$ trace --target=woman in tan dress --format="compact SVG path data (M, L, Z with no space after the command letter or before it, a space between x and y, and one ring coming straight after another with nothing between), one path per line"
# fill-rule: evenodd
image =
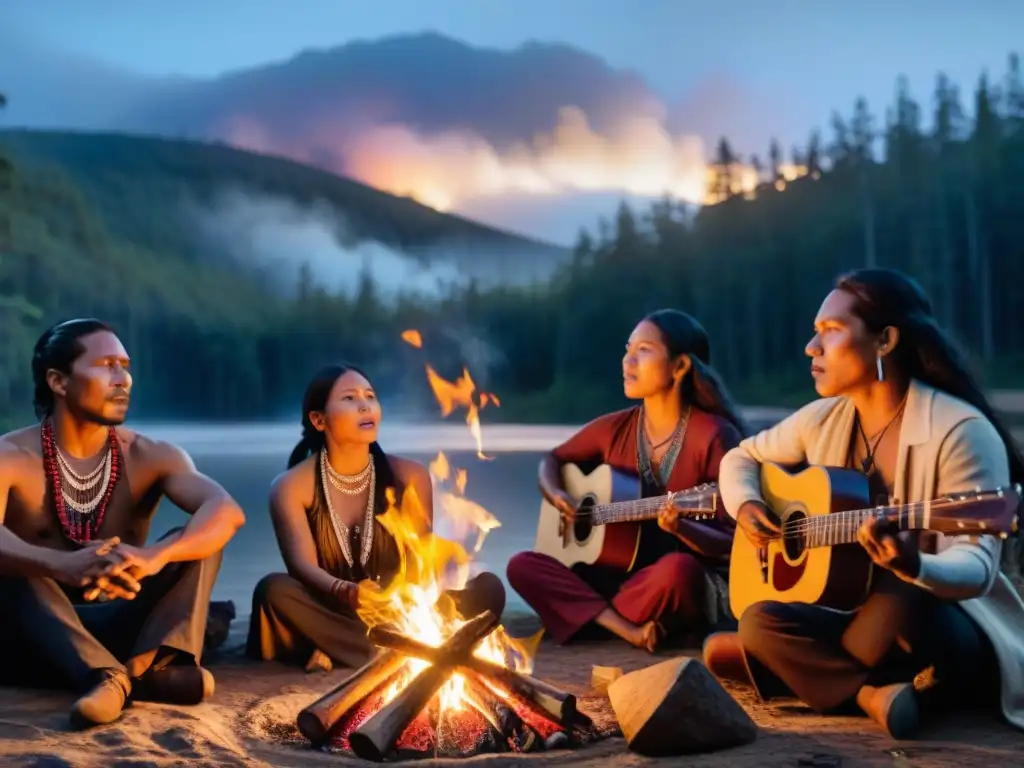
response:
M273 573L263 578L255 588L247 647L248 656L261 659L306 662L308 667L359 666L373 653L366 627L357 615L359 582L368 579L385 587L399 568L399 551L396 541L377 520L387 509L386 489L393 488L399 504L406 489L414 489L428 521L432 523L432 484L426 467L414 461L387 455L376 441L382 410L371 383L362 372L348 365L335 365L319 370L304 393L302 413L303 436L290 457L288 470L273 481L270 494L270 514L288 573Z

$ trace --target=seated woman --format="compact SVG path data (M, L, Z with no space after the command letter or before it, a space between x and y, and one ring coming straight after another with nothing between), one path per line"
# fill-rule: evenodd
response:
M356 615L358 583L366 578L386 586L399 567L399 546L376 518L387 510L386 488L394 488L398 504L405 489L413 487L428 519L432 521L432 486L428 470L417 462L385 454L376 441L382 410L368 378L353 366L335 365L320 370L307 387L303 400L303 436L289 459L288 470L272 482L269 511L288 572L266 575L255 588L247 648L248 656L265 660L292 660L330 669L331 662L353 668L367 661L373 651L365 626Z
M692 316L668 308L649 315L636 326L628 341L622 369L625 395L643 404L597 418L543 459L539 475L541 493L570 520L578 503L567 494L560 477L564 463L609 465L618 470L639 475L644 498L682 491L717 479L720 458L739 443L745 426L711 366L708 334ZM569 568L547 555L530 551L517 554L508 562L507 581L539 615L544 626L559 644L566 642L593 623L652 653L666 636L685 630L704 631L718 620L721 607L728 611L725 582L734 526L727 514L709 524L682 520L666 508L658 520L643 522L640 548L632 574L586 565Z
M704 645L704 661L717 677L752 686L761 699L795 696L821 714L861 709L896 739L911 738L923 718L945 709L989 705L1001 699L1005 719L1024 729L1024 641L1024 605L1010 581L999 571L1001 541L996 535L945 535L931 531L898 531L884 518L871 518L862 524L857 537L873 567L869 590L859 609L843 613L822 605L768 600L749 605L739 618L738 632L712 635ZM841 277L821 305L806 351L819 399L732 450L721 463L721 492L727 508L750 541L761 548L781 535L779 520L762 497L760 478L763 464L844 466L862 473L871 499L899 499L910 508L945 496L999 488L1024 481L1024 456L967 369L963 355L937 323L927 296L915 281L890 269L863 269ZM941 516L941 504L931 512Z

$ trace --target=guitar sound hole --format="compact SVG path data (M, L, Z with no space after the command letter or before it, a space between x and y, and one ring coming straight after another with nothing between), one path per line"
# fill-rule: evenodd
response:
M807 518L806 514L802 512L792 512L786 519L784 527L785 534L783 540L783 547L787 557L791 560L795 560L799 558L805 550L806 540L803 530L804 526L803 523Z
M573 533L575 541L580 542L585 541L591 534L593 529L592 510L594 503L594 498L585 498L579 505L574 522Z

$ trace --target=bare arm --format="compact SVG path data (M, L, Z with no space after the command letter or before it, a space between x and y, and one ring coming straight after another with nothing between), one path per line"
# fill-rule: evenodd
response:
M1007 451L995 428L984 418L971 418L957 425L946 438L940 451L937 495L941 497L953 493L972 491L976 489L989 490L1008 486L1010 482ZM995 536L955 536L948 547L937 554L921 553L921 568L914 583L944 599L961 600L982 596L989 591L998 574L1002 541Z
M610 414L593 420L543 458L538 469L538 479L540 491L549 502L556 503L559 497L564 497L566 493L560 470L565 463L580 463L604 460L606 453L613 420L617 414Z
M0 455L0 509L0 571L3 575L20 577L53 576L57 568L56 561L60 555L59 551L36 546L24 541L4 524L8 499L12 487L11 478L12 473L9 463Z
M332 594L337 579L319 566L316 545L307 520L301 489L311 484L302 482L303 478L299 472L291 471L276 478L270 488L270 515L281 554L289 573L311 590L327 595Z
M0 449L0 575L25 578L42 577L54 578L66 583L83 586L93 577L103 572L113 562L108 556L111 548L118 543L117 539L99 540L74 552L53 549L37 546L23 540L6 525L6 516L9 497L15 486L15 479L22 470L22 458L17 449L4 444ZM122 596L128 594L119 589L115 594Z
M202 560L219 552L245 523L244 512L223 487L197 470L190 456L182 449L167 443L157 443L154 447L157 456L161 489L170 501L192 518L180 533L165 538L151 547L166 562L174 562Z
M681 518L678 522L677 535L685 544L700 555L713 559L725 559L730 555L736 524L726 512L719 512L717 518L709 524L702 523ZM701 483L718 483L720 465L723 457L741 442L740 434L732 424L723 420L711 437L706 450L700 479Z
M390 457L396 477L405 488L405 494L412 494L415 498L415 502L425 518L426 530L431 531L433 527L433 486L429 471L423 464L412 460L399 457Z

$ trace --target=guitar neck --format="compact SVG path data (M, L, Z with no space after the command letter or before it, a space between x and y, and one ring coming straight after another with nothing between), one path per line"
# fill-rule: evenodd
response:
M900 531L921 530L927 529L927 512L929 505L938 506L942 503L933 501L862 509L837 511L826 515L789 521L783 528L783 537L788 538L802 537L806 548L817 548L856 543L858 539L858 531L864 522L883 516L889 518L893 526Z
M703 489L699 491L683 492L672 495L667 495L596 505L591 510L591 517L594 525L602 525L625 522L643 521L657 518L659 510L671 497L674 507L685 512L687 510L704 511L717 509L717 495L711 490Z

